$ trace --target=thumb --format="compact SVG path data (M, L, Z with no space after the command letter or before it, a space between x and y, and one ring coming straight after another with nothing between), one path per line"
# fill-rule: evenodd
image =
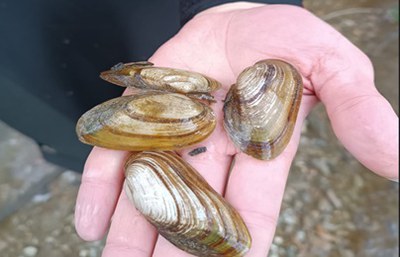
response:
M398 180L399 148L398 118L388 101L376 90L373 79L373 68L367 56L342 36L336 43L335 53L321 60L320 64L312 79L316 94L325 106L335 134L347 149L363 164L368 168L378 174L392 180Z

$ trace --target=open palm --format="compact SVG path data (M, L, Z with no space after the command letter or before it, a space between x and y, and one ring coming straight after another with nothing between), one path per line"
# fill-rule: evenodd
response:
M398 179L398 118L388 103L376 90L373 81L373 69L367 57L331 27L303 9L284 5L263 5L255 4L241 5L229 4L224 6L210 9L198 15L182 28L178 34L157 50L150 60L158 66L181 68L202 73L220 81L223 86L215 95L218 102L212 105L218 120L217 128L208 139L197 146L182 150L178 153L201 173L214 189L221 193L239 212L249 228L253 241L252 248L247 256L266 256L273 237L289 169L298 145L302 122L315 104L320 100L324 103L335 133L347 149L361 162L376 173L391 179ZM235 149L225 132L222 123L223 118L222 107L225 94L240 72L257 61L268 58L282 59L294 65L302 74L304 85L304 94L294 133L288 146L280 156L270 161L260 161L239 152ZM103 256L189 256L158 235L155 229L140 215L121 190L123 182L123 165L128 153L94 147L86 163L76 206L76 228L82 239L96 240L104 236L110 225L110 229ZM207 146L207 152L190 157L187 152L199 146ZM230 167L235 158L235 164L230 172Z

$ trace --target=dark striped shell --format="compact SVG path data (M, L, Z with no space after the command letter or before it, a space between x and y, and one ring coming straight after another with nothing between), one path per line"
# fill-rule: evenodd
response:
M220 256L242 256L250 249L251 238L247 228L242 219L232 206L223 199L218 193L213 190L195 169L173 152L140 152L132 155L128 160L125 167L125 174L126 178L124 186L125 192L144 217L157 228L159 233L172 243L181 249L197 256L215 257Z
M82 142L92 145L119 150L139 151L150 150L175 150L198 143L208 137L214 129L216 124L216 118L211 108L197 101L194 101L182 94L155 92L148 92L132 95L119 97L103 103L86 112L79 120L77 124L76 131L79 138Z
M230 89L227 95L224 105L224 126L234 144L243 152L258 159L267 160L272 159L279 155L285 148L290 140L295 124L302 96L303 86L301 76L293 66L286 62L279 60L264 60L258 62L254 65L245 69L239 76L236 83Z

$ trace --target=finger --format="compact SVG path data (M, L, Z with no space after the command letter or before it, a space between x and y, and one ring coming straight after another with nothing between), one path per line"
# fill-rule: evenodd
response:
M399 155L399 142L398 117L388 102L376 89L373 80L373 68L368 58L354 46L343 38L336 42L337 54L321 61L320 66L312 79L317 95L325 105L335 134L343 144L361 163L381 176L394 180L398 179Z
M250 232L252 239L252 245L250 251L246 256L266 256L274 235L287 177L290 166L298 146L302 123L316 101L315 97L305 96L302 101L302 105L298 116L296 125L290 142L284 151L275 159L268 161L257 160L247 155L241 153L236 155L235 160L235 164L232 170L228 183L225 198L233 205L243 218Z
M233 145L229 142L222 126L222 115L220 111L216 112L218 121L217 126L212 135L205 141L196 146L190 148L179 152L182 157L197 170L216 191L222 194L225 188L226 180L231 161L232 161L232 155L235 151ZM154 257L161 256L172 256L177 257L192 256L180 250L161 236L159 236L154 252ZM193 156L188 155L188 152L200 146L207 148L206 152ZM222 102L216 104L212 107L217 110L222 107Z
M78 194L75 212L75 224L77 232L82 239L91 241L99 239L103 237L109 227L110 219L113 213L119 195L121 191L121 187L123 179L122 167L124 160L127 156L127 152L121 151L109 150L97 147L94 147L87 160L83 171L82 180Z
M157 235L155 228L149 223L145 219L136 209L123 191L120 196L112 221L105 247L102 254L103 257L126 257L130 256L141 257L148 257L152 255L153 250Z

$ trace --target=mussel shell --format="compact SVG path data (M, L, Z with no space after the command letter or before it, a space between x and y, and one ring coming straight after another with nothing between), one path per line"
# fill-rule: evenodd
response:
M145 218L157 228L159 233L179 248L197 256L242 256L250 249L251 238L247 228L237 211L209 186L197 171L177 155L171 152L140 152L132 155L128 160L125 167L125 179L124 190L139 211L143 214Z
M155 67L151 62L135 62L131 63L123 64L122 63L115 65L111 70L102 72L100 76L103 79L114 84L125 87L131 87L143 89L149 89L166 91L185 94L198 93L205 93L207 94L216 90L220 87L220 83L213 79L202 74L195 72L177 69L161 67Z
M261 61L252 66L245 69L239 76L236 83L230 89L225 100L224 107L224 126L230 137L234 143L241 151L258 159L267 160L272 159L279 155L286 147L292 135L296 120L302 96L303 86L301 76L295 68L290 64L280 60L271 59Z
M76 132L80 140L85 143L106 148L121 150L137 151L152 150L174 150L198 143L208 137L214 129L216 124L216 118L211 108L199 102L192 100L184 95L172 93L152 92L146 92L139 94L119 97L103 103L86 112L79 120L76 128Z

